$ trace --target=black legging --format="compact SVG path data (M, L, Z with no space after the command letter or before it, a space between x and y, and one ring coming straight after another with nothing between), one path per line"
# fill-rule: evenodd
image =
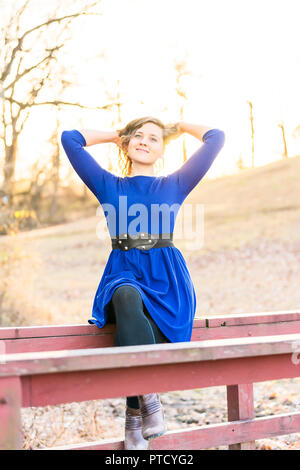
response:
M109 312L108 319L108 323L116 323L117 328L114 338L114 346L128 346L148 344L166 343L170 341L160 330L150 315L142 300L140 293L135 287L128 285L122 285L115 290L112 297L111 302L112 307ZM127 406L134 408L139 408L138 396L131 396L126 399Z

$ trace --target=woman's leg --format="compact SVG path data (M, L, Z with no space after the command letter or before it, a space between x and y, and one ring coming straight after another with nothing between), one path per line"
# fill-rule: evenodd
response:
M124 285L116 289L112 297L112 304L117 327L114 340L115 346L123 346L149 344L154 344L170 342L160 330L151 317L143 303L142 298L138 290L134 286ZM132 397L127 397L127 405L131 408L139 408L139 403L137 395Z

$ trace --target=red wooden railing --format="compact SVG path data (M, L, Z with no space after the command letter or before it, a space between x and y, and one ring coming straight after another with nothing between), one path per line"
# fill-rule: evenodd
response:
M258 418L254 417L253 383L270 380L300 377L300 311L207 317L195 320L191 342L142 346L112 347L115 326L109 325L102 329L92 325L80 325L10 328L0 328L0 386L0 449L22 449L20 407L54 405L68 402L121 397L154 392L164 392L227 385L228 422L169 432L151 442L151 449L193 450L228 445L230 449L255 449L255 439L300 432L300 412ZM103 441L60 447L60 449L123 449L123 441L116 440Z

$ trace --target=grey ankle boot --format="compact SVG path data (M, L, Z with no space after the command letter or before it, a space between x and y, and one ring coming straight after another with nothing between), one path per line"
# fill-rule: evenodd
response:
M149 445L148 441L143 438L142 431L142 418L141 414L140 409L136 409L126 406L125 419L125 431L124 450L147 450Z
M142 419L142 432L144 439L148 440L153 439L162 435L166 432L164 421L164 414L162 406L158 394L147 394L138 396L141 411Z

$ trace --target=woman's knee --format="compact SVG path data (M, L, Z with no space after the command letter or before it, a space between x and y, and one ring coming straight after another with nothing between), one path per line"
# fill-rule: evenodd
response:
M124 285L116 289L112 297L112 301L116 319L117 324L121 321L130 323L134 322L139 315L143 314L143 302L141 296L139 292L135 287L131 286Z
M141 296L139 292L135 287L128 285L124 285L119 287L114 291L112 298L112 302L115 308L121 305L123 309L125 305L132 305L133 303L137 303L142 306L142 301Z

